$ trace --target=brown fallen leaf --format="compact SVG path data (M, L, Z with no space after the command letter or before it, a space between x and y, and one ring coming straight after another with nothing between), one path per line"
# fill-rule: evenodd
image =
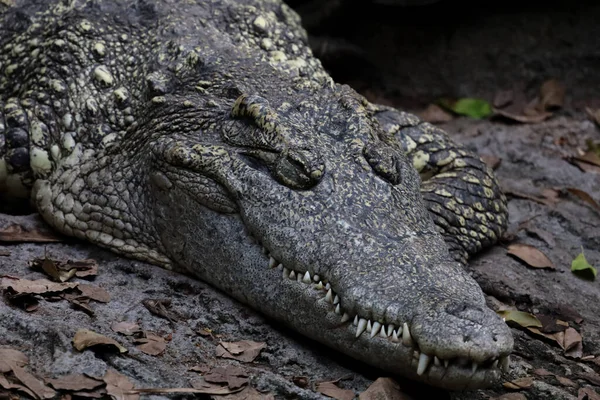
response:
M410 400L413 398L402 392L399 384L394 380L390 378L379 378L369 386L364 392L359 395L359 400Z
M47 257L35 258L30 263L31 268L42 270L56 281L63 282L75 276L82 278L85 277L97 275L97 263L94 259L72 260L67 260L66 262L52 259Z
M575 188L566 188L567 191L572 194L578 197L582 200L590 205L591 207L600 212L600 204L595 200L587 193L579 189Z
M20 367L13 364L12 367L12 371L16 378L18 380L35 394L37 398L42 399L49 399L56 396L56 392L51 388L47 386L41 381L37 378Z
M78 351L82 351L90 347L97 346L105 346L116 349L120 353L125 353L129 351L115 340L87 329L79 329L76 333L73 339L73 345Z
M105 385L104 381L92 378L82 374L69 374L71 375L60 376L62 377L51 379L46 379L46 382L56 390L75 391L91 391Z
M241 368L234 365L230 365L226 367L218 367L212 370L208 373L203 376L205 381L211 383L216 383L227 384L229 389L238 389L248 384L249 381L247 373Z
M554 376L555 374L542 368L537 369L533 370L533 374L540 376Z
M557 375L555 375L555 378L558 380L561 385L569 387L578 387L578 385L576 383L569 379L568 378Z
M292 382L297 386L301 388L305 388L308 387L309 383L309 378L306 376L296 376L292 377Z
M554 344L556 344L562 347L562 342L564 341L563 337L559 335L557 334L559 333L545 333L543 332L539 329L535 327L526 327L527 330L533 333L538 336L545 338L549 340ZM558 332L561 334L562 335L562 332Z
M18 391L26 394L31 398L36 399L40 399L31 390L26 387L26 386L10 382L7 379L4 375L0 375L0 388L2 388L11 391ZM17 397L17 399L21 399L21 397Z
M572 157L572 158L595 166L600 167L600 155L599 155L594 151L591 150L586 152L579 156Z
M527 400L527 397L521 393L507 393L497 397L491 398L488 400Z
M600 125L600 109L594 109L587 107L586 106L585 110L591 120L597 124Z
M53 294L77 287L79 283L62 283L54 282L44 279L39 279L34 281L23 279L2 278L0 281L0 289L6 290L12 298L24 295L41 294L39 295Z
M87 284L80 283L77 288L82 294L84 296L92 300L99 302L106 303L110 302L111 297L109 293L104 289L98 286Z
M328 382L321 382L317 383L316 387L316 391L317 391L329 397L339 400L350 400L354 399L355 395L354 391L347 389L343 389L339 387L334 383L338 381L330 381Z
M577 376L589 382L594 385L599 386L600 386L600 374L599 376L596 372L590 371L592 372L584 372L577 374Z
M573 328L567 328L564 332L564 343L563 347L565 351L568 351L572 349L582 342L582 336Z
M539 99L539 103L538 109L544 111L557 109L563 107L566 90L565 84L556 79L549 79L544 82L540 88Z
M106 384L106 390L107 394L111 396L116 400L139 400L140 397L138 393L130 393L134 388L134 384L124 375L112 369L108 369L103 379Z
M12 365L16 365L20 367L27 365L29 361L27 356L23 353L17 350L9 348L0 348L0 373L9 373L12 369Z
M527 377L519 378L515 380L508 382L504 382L503 385L505 388L515 390L519 390L526 389L530 388L533 384L534 378L530 376Z
M555 270L556 269L554 265L541 251L534 247L526 244L515 243L508 246L507 254L511 255L524 262L528 265L535 268L543 268Z
M502 159L493 155L483 154L479 156L485 163L489 167L494 170L498 168L500 166Z
M448 122L454 119L453 115L445 110L441 107L435 104L429 104L424 110L418 113L418 117L422 120L433 124L438 123L443 123Z
M188 369L190 371L197 372L201 374L202 374L206 373L210 371L210 367L209 367L206 365L195 365Z
M47 232L35 229L29 230L22 226L17 224L12 224L0 230L0 242L28 242L43 243L60 242L64 240L64 239L49 231Z
M578 400L600 400L600 395L596 391L589 387L584 387L586 388L580 388L578 392Z
M159 316L168 320L172 323L176 323L179 318L175 312L168 310L172 303L171 299L143 299L142 304L153 314Z
M275 400L275 395L268 393L262 393L250 386L247 386L240 392L219 397L219 400Z
M212 383L207 382L203 377L199 377L190 381L192 387L196 390L194 393L201 393L215 395L224 395L238 392L242 390L242 387L236 389L232 389L225 385L220 385Z
M224 358L235 359L244 362L253 362L258 356L262 349L266 347L266 343L262 342L257 342L246 340L235 342L220 342L216 349L216 356Z
M127 336L130 336L142 331L138 324L133 322L121 321L123 322L116 322L111 325L111 329L115 332L123 334Z
M492 105L496 108L503 108L507 106L513 102L514 98L514 91L509 89L510 90L501 90L496 93L492 102Z
M2 249L0 249L0 256L10 256L11 254L12 253L8 250Z
M147 331L142 331L142 337L135 339L135 343L137 348L146 354L156 356L162 354L166 348L166 344L165 339L151 332Z
M493 117L499 116L517 122L529 124L533 124L542 122L551 117L554 114L550 112L540 112L535 114L529 115L521 114L517 114L496 108L493 108Z

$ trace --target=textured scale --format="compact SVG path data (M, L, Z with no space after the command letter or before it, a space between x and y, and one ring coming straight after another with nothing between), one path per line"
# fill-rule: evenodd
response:
M364 362L439 386L456 389L488 386L499 379L500 367L506 368L513 341L507 326L487 307L480 288L463 268L469 255L495 243L507 226L506 202L490 169L474 154L450 140L444 132L410 114L369 103L349 87L336 85L312 55L298 16L279 0L209 0L205 1L141 0L51 1L15 0L13 5L0 4L0 198L4 203L29 198L44 219L58 231L96 244L123 255L191 274L304 334Z

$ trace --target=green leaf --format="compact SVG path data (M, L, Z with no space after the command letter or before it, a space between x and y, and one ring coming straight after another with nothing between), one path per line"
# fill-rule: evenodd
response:
M542 328L542 323L534 315L529 313L516 310L503 310L501 311L497 311L497 314L504 318L506 322L514 322L523 327L535 327Z
M489 116L493 113L492 106L485 100L474 98L463 98L455 101L447 99L443 99L438 102L441 106L446 108L458 114L468 116L472 118L479 119Z
M572 262L571 267L571 271L582 278L590 280L594 280L597 274L597 270L591 265L587 261L584 255L583 250Z

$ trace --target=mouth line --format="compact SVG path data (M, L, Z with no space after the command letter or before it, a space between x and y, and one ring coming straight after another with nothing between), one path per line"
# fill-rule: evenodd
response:
M419 377L427 374L435 369L440 369L444 375L451 370L460 371L463 375L474 377L479 372L498 370L508 372L510 364L510 355L493 357L479 363L466 357L456 357L448 359L441 358L434 354L426 354L420 350L418 342L411 336L409 323L394 324L376 321L345 311L341 305L341 298L335 292L326 278L308 271L297 271L287 267L270 255L269 250L259 244L262 248L262 252L268 259L268 269L276 269L281 272L282 279L312 287L315 294L330 305L330 310L340 317L340 326L348 329L352 326L356 340L365 337L370 340L387 340L389 344L401 345L413 350L413 358L417 366L416 373Z

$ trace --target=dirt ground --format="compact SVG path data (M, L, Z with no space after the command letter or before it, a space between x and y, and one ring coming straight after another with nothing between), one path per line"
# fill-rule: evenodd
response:
M571 273L571 263L582 250L590 264L600 269L600 209L593 201L600 202L600 168L586 162L575 165L570 157L581 157L590 142L600 142L600 129L583 110L586 106L594 110L600 106L600 86L593 72L600 58L594 45L592 9L571 9L567 18L563 7L536 13L531 9L497 15L490 12L474 16L451 23L438 16L431 24L421 23L420 29L397 23L390 12L376 7L362 14L362 21L350 35L347 27L331 25L339 35L346 33L341 53L329 52L324 56L334 60L331 69L337 75L336 57L369 67L346 72L338 79L352 83L370 99L404 107L422 113L425 106L441 96L476 96L492 101L500 91L511 89L514 110L536 97L542 82L555 77L566 87L566 100L541 122L521 123L499 118L475 119L455 116L440 125L456 139L497 165L496 172L509 199L510 229L505 241L471 260L469 270L485 291L491 308L531 312L543 326L536 332L511 322L516 343L510 370L496 387L485 391L445 392L395 377L405 397L383 397L391 399L600 399L600 278L590 282ZM122 258L84 243L69 239L54 243L0 243L0 269L2 276L37 279L47 276L29 267L29 261L43 256L60 260L94 259L98 264L98 276L72 279L104 288L110 295L110 302L90 302L93 316L75 301L55 296L41 300L31 312L0 298L0 348L18 348L30 358L26 370L42 380L75 373L101 378L112 368L125 375L137 388L187 388L202 375L194 370L240 367L259 397L250 397L248 389L237 399L267 397L309 399L327 398L316 391L319 382L340 380L337 385L358 395L386 373L349 359L272 322L202 282L146 264ZM111 324L122 321L135 322L142 329L166 338L166 349L159 355L146 354L131 337L112 331ZM115 339L129 350L125 355L108 349L77 351L73 346L74 334L82 327ZM219 342L237 342L247 340L266 344L254 361L243 362L217 356ZM508 245L529 244L547 256L554 268L534 268L507 254ZM15 222L30 231L45 230L36 215L18 216L0 215L0 232ZM147 299L170 299L161 317L142 304ZM436 46L424 39L431 25L440 35L452 31L451 38ZM351 26L356 10L343 8L331 17ZM187 398L195 394L151 394L150 398ZM332 40L329 32L315 30L315 41ZM445 2L428 10L447 11ZM412 63L414 72L408 77L402 72ZM401 58L403 46L414 49ZM375 25L379 34L367 40ZM518 36L531 38L527 46ZM417 50L416 43L430 44Z

